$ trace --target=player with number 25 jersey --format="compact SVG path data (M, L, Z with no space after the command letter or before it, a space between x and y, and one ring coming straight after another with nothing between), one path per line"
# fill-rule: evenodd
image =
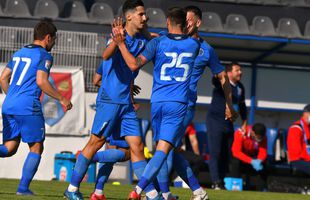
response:
M200 47L198 41L186 35L169 34L154 39L147 44L146 49L141 53L148 61L153 60L154 64L153 83L153 87L151 99L152 107L152 121L154 132L155 141L164 140L175 146L176 142L183 136L175 135L179 132L178 130L185 114L188 101L190 76L192 72L192 68ZM165 114L165 112L174 112L175 109L175 114L180 113L171 119L171 114ZM162 110L165 106L167 110Z

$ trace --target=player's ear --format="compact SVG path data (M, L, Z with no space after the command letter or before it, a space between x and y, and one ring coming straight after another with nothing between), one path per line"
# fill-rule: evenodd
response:
M44 41L48 42L52 39L51 38L50 34L47 34L46 36L45 34Z
M196 23L196 27L199 28L200 27L202 22L201 19L198 19Z
M168 17L166 21L167 27L171 26L170 25L170 21Z
M131 21L132 17L131 13L129 12L127 12L125 16L126 21Z

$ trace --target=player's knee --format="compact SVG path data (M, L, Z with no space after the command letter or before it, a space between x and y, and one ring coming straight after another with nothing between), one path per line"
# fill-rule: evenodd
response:
M140 143L133 143L133 145L130 145L130 148L132 152L143 152L144 150L144 146L142 142Z
M90 148L94 148L95 150L99 150L104 144L106 140L105 139L104 137L100 137L93 135L92 135L88 143L88 145Z
M44 147L43 145L37 145L30 147L30 152L31 152L41 155L43 153Z
M16 154L17 150L17 147L16 149L8 149L8 153L6 157L10 157Z
M160 140L158 143L157 148L156 146L156 150L162 151L163 152L167 154L169 153L172 148L173 150L173 146L168 142L163 140Z

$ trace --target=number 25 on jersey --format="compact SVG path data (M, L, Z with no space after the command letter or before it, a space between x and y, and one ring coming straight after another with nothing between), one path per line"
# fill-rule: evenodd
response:
M176 81L180 82L184 82L187 78L189 70L189 65L187 64L182 63L184 57L192 57L193 55L193 53L187 53L185 52L178 55L176 52L165 52L165 55L172 58L172 62L163 64L161 69L160 80L165 81L170 81L174 78ZM185 69L184 70L183 76L176 76L172 77L172 76L166 74L167 67L168 68L175 68Z

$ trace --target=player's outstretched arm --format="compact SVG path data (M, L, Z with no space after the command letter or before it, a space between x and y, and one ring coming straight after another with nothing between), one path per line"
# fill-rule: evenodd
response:
M12 72L10 68L6 67L3 71L1 75L0 81L2 90L3 90L6 95L9 87L9 83L11 76Z
M43 92L52 97L58 100L66 109L66 110L70 110L72 107L72 103L64 97L56 90L54 89L48 80L48 74L45 72L41 70L38 70L37 73L36 78L36 82L39 87L40 87Z
M216 76L219 80L223 89L225 98L226 100L227 107L226 114L227 115L226 117L232 121L234 121L237 119L238 115L238 113L234 110L232 100L232 95L231 86L229 82L229 79L225 71L222 71L222 72L216 75Z

